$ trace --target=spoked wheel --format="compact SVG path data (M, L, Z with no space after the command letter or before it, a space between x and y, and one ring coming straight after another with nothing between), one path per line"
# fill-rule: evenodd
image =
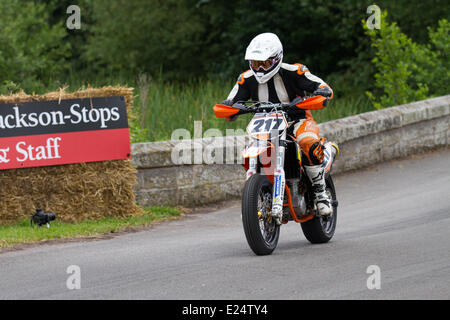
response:
M260 255L266 255L271 254L276 247L279 239L280 226L276 224L271 215L272 201L272 193L273 187L266 176L257 174L248 179L244 187L242 203L242 218L244 230L248 244L255 254Z
M331 176L326 177L326 191L330 197L332 203L333 213L328 216L317 216L310 220L301 224L302 229L305 236L311 243L325 243L331 240L334 234L336 226L337 220L337 201L335 189Z

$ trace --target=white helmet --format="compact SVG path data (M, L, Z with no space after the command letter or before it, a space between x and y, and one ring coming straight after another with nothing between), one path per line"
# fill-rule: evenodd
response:
M255 76L255 77L260 84L265 83L277 73L281 66L283 55L283 48L278 36L272 33L262 33L253 38L246 50L245 60L249 60L250 68Z

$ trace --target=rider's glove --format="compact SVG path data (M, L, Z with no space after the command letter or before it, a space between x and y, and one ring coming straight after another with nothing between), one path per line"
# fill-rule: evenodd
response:
M230 117L228 117L225 119L229 122L232 122L236 120L238 116L239 115L234 115ZM225 100L220 103L228 106L232 106L233 104L232 100Z
M330 98L332 97L333 93L330 87L328 86L324 86L317 89L313 92L313 95L317 96L321 96L325 97Z

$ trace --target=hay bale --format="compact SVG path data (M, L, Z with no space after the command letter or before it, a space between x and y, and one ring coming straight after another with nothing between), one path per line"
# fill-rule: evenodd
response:
M105 217L121 217L142 214L142 209L136 204L133 186L137 183L136 172L129 159L122 160L95 162L5 170L0 170L0 223L4 224L18 221L24 218L30 218L37 208L41 208L45 211L55 212L58 220L70 222L80 221L86 219L97 219ZM19 102L41 101L116 96L124 96L128 114L131 114L133 98L132 88L114 87L105 87L101 88L93 88L66 94L63 89L43 95L27 95L23 93L6 96L0 96L0 104Z

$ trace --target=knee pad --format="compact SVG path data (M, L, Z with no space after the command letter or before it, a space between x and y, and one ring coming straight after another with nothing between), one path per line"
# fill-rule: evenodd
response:
M303 152L304 156L302 160L308 165L317 165L322 164L324 157L324 146L325 140L324 138L316 139L306 139L302 140L302 142L300 146Z

